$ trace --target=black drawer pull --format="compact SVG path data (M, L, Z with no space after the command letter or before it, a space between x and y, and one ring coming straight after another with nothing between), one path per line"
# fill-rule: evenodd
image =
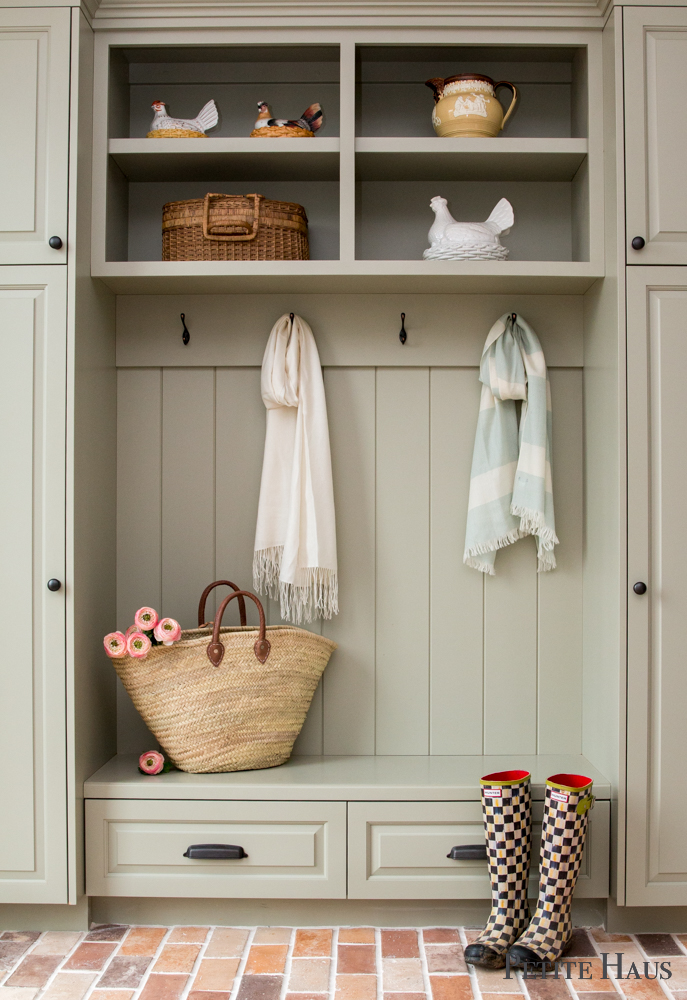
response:
M210 860L227 859L240 859L248 857L242 846L237 845L219 844L197 844L189 846L183 856L190 859L206 859Z
M487 860L487 849L485 844L477 844L475 845L470 845L454 846L446 857L452 860Z

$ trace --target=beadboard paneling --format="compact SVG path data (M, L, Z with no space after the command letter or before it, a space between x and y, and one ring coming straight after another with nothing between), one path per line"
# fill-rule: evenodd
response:
M482 574L463 566L463 557L470 471L480 395L480 385L474 369L433 369L430 374L430 582L430 753L435 754L482 754L483 622L484 579ZM471 707L470 713L462 710L466 704Z
M429 371L425 369L381 369L377 371L376 547L377 569L376 592L377 621L376 634L376 752L380 754L428 754L429 650Z
M162 369L123 369L118 372L117 405L117 628L124 631L132 624L136 610L145 605L162 610L161 546L162 542L161 508L162 496ZM155 746L155 741L137 712L119 679L117 685L117 710L118 752L143 752Z
M214 579L228 579L245 589L252 590L252 569L256 515L263 458L266 413L260 392L260 368L246 369L220 369L216 370L215 447L215 573ZM207 619L212 619L216 607L229 592L227 588L217 588L208 600ZM227 607L226 620L228 624L238 623L237 600ZM258 622L257 611L251 601L246 601L248 622Z
M581 718L582 680L579 666L582 658L582 624L583 480L582 371L554 371L550 373L552 396L555 401L553 428L553 473L555 514L559 544L556 549L557 567L555 571L538 576L538 753L581 753Z
M164 369L163 374L162 412L162 585L161 614L179 619L187 628L196 626L198 599L205 586L215 579L215 407L214 388L215 372L211 369L195 369L191 371Z
M484 752L491 754L503 753L506 747L510 753L536 753L537 655L537 590L536 551L534 539L527 537L497 553L495 568L496 575L485 578L484 631Z
M324 753L334 755L375 754L375 467L376 375L374 369L326 369L325 378L336 507L340 614L323 625L323 633L340 645L323 677L324 699Z
M325 367L337 514L341 613L334 621L312 624L339 643L317 693L294 752L301 754L471 754L580 752L582 498L582 381L579 369L551 371L554 417L554 483L559 545L557 571L538 578L534 542L528 538L496 555L496 577L486 578L462 564L470 465L479 401L477 368ZM125 628L139 605L150 604L192 627L201 588L210 580L227 577L250 589L253 540L263 451L264 417L257 367L191 367L124 369L119 370L118 627ZM151 740L123 692L119 708L120 749L144 751ZM265 606L271 624L280 621L273 601Z

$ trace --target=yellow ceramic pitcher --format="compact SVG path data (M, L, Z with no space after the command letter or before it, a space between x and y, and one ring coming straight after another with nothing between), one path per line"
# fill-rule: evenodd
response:
M425 82L433 90L435 103L432 120L437 135L441 137L495 137L502 129L515 109L518 99L518 91L512 83L505 81L496 83L489 77L476 74L464 74L442 79L436 77ZM508 87L512 93L511 103L505 115L495 92L501 87Z

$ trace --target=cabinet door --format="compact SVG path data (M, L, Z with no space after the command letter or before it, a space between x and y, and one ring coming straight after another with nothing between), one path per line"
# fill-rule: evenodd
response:
M0 902L67 902L65 699L65 465L66 267L8 267L0 269L0 638L3 647L0 668ZM50 592L45 584L52 577L64 582L60 591Z
M684 720L687 701L687 522L684 515L687 486L687 268L628 268L628 674L627 904L647 906L687 905L687 798L684 794L684 765L687 758L687 727ZM636 583L646 584L646 593L636 594L633 588Z
M67 231L70 48L70 8L0 8L0 117L4 133L0 148L0 264L64 263L66 259ZM50 248L48 239L56 235L64 242L61 251Z
M687 184L684 179L687 153L687 9L683 7L626 7L624 11L624 62L625 82L627 259L630 264L687 264ZM647 242L643 249L634 251L630 242L639 235Z

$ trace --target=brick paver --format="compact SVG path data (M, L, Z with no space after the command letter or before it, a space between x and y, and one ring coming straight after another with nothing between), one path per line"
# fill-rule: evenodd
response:
M384 1000L516 1000L667 1000L687 1000L687 934L612 934L600 928L576 929L571 947L563 959L569 977L522 978L519 974L472 968L465 963L463 947L480 933L476 928L438 927L422 928L328 927L324 928L183 926L177 927L132 927L114 924L92 927L91 931L7 931L0 933L0 1000L182 1000ZM669 963L671 978L660 981L650 977L662 963ZM602 953L610 954L612 977L603 978ZM617 976L618 953L622 962L622 979Z

